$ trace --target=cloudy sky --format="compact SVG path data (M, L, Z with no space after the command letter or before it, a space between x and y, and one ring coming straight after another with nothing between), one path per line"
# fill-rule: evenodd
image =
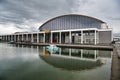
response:
M81 14L90 16L95 17L102 20L107 23L110 28L113 28L114 33L116 33L120 32L120 0L0 0L0 34L8 34L21 31L38 31L39 26L48 20L52 18L60 15L71 14Z

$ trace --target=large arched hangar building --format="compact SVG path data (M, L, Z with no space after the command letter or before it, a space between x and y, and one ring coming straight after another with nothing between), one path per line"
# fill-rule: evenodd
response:
M45 42L54 43L72 43L89 44L94 44L107 43L111 43L112 39L112 29L109 29L106 23L98 19L88 16L83 15L69 14L70 15L65 15L59 16L49 20L42 25L40 26L39 30L41 31L45 31Z

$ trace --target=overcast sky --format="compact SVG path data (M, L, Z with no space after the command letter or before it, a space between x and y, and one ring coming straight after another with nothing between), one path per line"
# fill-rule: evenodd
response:
M21 31L37 31L40 25L47 21L48 20L52 18L60 15L71 14L81 14L91 16L102 20L108 24L109 28L113 28L114 33L116 33L120 32L120 0L0 0L0 34L8 34Z

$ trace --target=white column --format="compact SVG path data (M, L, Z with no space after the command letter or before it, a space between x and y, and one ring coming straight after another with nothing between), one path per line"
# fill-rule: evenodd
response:
M81 44L83 44L83 31L81 29Z
M69 43L73 42L70 40L72 40L71 37L71 31L69 31Z
M33 37L33 33L31 33L31 42L34 42Z
M99 43L99 30L97 33L97 41L98 39L97 43Z
M61 45L61 31L59 34L59 39L60 37L59 42Z
M39 43L39 33L37 33L37 43Z
M43 33L43 43L45 43L45 33Z
M95 29L95 33L94 37L95 35L95 40L94 44L96 45L96 31Z
M51 31L51 44L53 41L53 33Z

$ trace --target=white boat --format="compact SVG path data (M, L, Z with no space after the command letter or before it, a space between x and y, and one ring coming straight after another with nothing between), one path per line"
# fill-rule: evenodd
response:
M59 47L58 47L55 45L50 45L46 47L46 51L50 52L51 53L55 53L59 51Z

